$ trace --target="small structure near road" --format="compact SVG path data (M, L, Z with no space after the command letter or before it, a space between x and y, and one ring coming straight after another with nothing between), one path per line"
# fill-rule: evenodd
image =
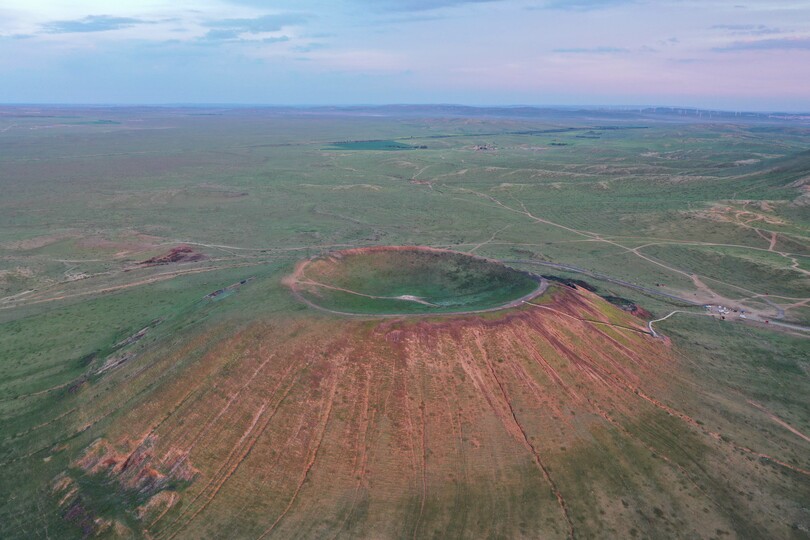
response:
M733 311L735 312L738 310L733 310L727 306L719 305L714 305L708 304L703 307L711 314L715 314L723 316L727 315Z

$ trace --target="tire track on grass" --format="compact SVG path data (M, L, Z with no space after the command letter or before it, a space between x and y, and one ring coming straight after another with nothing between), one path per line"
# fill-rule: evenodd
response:
M355 454L355 461L353 464L353 473L357 478L357 480L352 498L352 502L348 513L335 534L331 539L334 540L341 534L354 515L355 510L360 489L365 478L368 459L368 433L370 425L374 422L376 410L370 412L370 400L371 378L368 366L363 371L365 378L362 420L363 427L359 431L356 439L359 450L359 455Z
M199 441L208 431L225 413L238 398L241 394L253 381L266 364L276 356L271 354L254 372L247 382L234 393L227 402L213 418L209 419L203 427L199 431L189 444L185 451L187 454L191 452Z
M702 495L719 509L725 508L706 492L691 475L686 468L679 464L674 462L671 458L636 435L632 433L593 400L589 397L587 400L600 417L615 427L629 438L637 441L652 454L660 457L667 463L678 470ZM702 472L706 472L695 460L690 457L690 460L698 466ZM686 453L681 450L688 457Z
M421 451L422 464L421 471L421 487L422 489L419 514L414 528L413 537L414 540L418 539L418 534L424 513L427 495L427 482L426 469L427 451L425 407L424 398L423 394L423 399L420 404L421 430Z
M335 395L337 390L338 383L342 378L345 368L341 368L335 376L331 389L325 412L323 415L322 425L315 448L303 471L303 473L295 490L288 504L271 526L258 536L257 540L261 540L271 533L285 517L294 505L315 463L323 441L333 409Z
M539 453L534 445L531 441L522 425L519 421L503 384L491 363L483 345L480 341L480 337L476 336L475 342L480 353L500 391L502 399L506 405L511 416L511 419L517 429L522 436L523 442L532 455L536 464L551 488L552 493L557 501L567 526L568 532L567 536L571 540L576 540L576 535L575 529L571 519L567 503L560 490L557 484L551 475L548 468L542 460Z
M720 433L709 430L701 425L698 421L686 414L673 408L650 396L637 386L630 383L611 371L600 368L604 375L611 379L617 387L632 395L636 396L668 414L681 420L709 437L727 444L736 450L764 459L805 476L810 476L810 470L795 466L771 456L737 444L731 441ZM604 354L596 349L596 353L605 358Z
M186 527L210 504L225 484L233 475L251 451L253 447L277 412L297 381L297 376L309 365L309 361L305 366L301 367L291 379L283 394L254 435L256 428L270 403L286 380L289 373L293 368L292 364L288 369L274 389L271 396L262 403L248 428L233 447L228 456L208 483L190 502L183 512L179 515L165 528L158 532L158 536L162 536L170 540ZM187 514L199 498L210 491L204 503L181 525L174 532L167 536L171 528ZM230 467L226 469L237 454L240 454Z

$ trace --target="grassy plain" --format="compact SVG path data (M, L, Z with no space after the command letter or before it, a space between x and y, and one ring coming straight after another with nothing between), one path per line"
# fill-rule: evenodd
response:
M140 109L5 107L0 116L0 538L149 536L153 538L244 537L568 537L667 538L804 538L810 530L810 378L810 343L805 333L721 319L658 292L701 303L733 303L772 320L810 325L810 126L806 119L651 111L646 112L420 109L345 110L144 108ZM350 321L315 311L295 299L283 280L300 260L334 250L384 245L430 245L508 261L518 268L591 282L601 295L626 298L658 317L685 310L655 326L668 340L646 337L644 322L589 293L557 285L533 307L456 321ZM192 262L141 264L182 244L204 257ZM529 262L563 264L629 283L635 288ZM139 465L121 472L126 455ZM96 454L119 465L92 462Z

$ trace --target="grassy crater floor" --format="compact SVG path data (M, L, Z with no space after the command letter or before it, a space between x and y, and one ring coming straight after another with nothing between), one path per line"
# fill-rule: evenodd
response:
M353 314L432 314L483 311L510 305L541 290L540 280L534 275L507 267L497 262L457 252L419 247L395 247L390 246L340 251L300 263L291 279L293 290L307 303L328 311Z

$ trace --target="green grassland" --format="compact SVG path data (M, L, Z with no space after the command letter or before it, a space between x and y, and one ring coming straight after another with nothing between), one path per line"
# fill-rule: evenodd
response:
M415 147L392 140L374 140L370 141L354 141L338 142L334 143L326 149L333 150L354 150L361 151L365 150L374 151L399 150L411 150Z
M645 291L649 289L702 303L714 295L795 324L810 325L810 127L806 120L724 116L708 121L677 114L557 111L518 115L384 109L379 116L276 109L39 109L3 107L0 124L0 538L82 538L82 527L66 519L51 486L67 470L89 495L85 503L106 518L132 524L142 494L111 490L100 478L81 475L74 462L92 442L123 430L118 421L137 407L145 407L219 343L256 322L336 320L297 301L283 282L300 260L340 249L387 245L425 245L501 260L564 264L638 286L634 289L577 272L515 263L514 268L591 282L601 295L625 298L659 317L685 309L656 327L669 338L676 364L665 403L702 422L687 428L656 408L640 419L615 413L621 428L584 435L581 443L551 458L561 488L571 494L573 521L593 537L805 538L810 530L808 477L735 450L731 460L722 448L750 448L803 470L810 469L810 341L805 333L706 317L700 308ZM493 479L485 470L453 486L446 477L426 479L442 493L422 506L416 499L402 503L403 530L411 531L418 514L435 537L532 537L537 530L561 532L555 517L533 508L547 504L548 492L537 492L533 468ZM416 278L397 287L359 262L338 286L382 296L458 297L453 284ZM345 500L345 513L301 524L301 536L375 536L364 524L376 506L361 493ZM366 313L402 308L333 291L318 300ZM183 243L206 257L198 261L151 266L138 264ZM195 532L212 536L264 527L245 521L235 525L224 513ZM493 304L531 290L529 282L481 293L473 305ZM453 499L452 513L441 503Z
M571 134L489 135L545 127L542 122L482 120L478 126L454 120L341 118L268 118L222 117L138 118L140 130L127 129L127 124L83 126L66 138L58 130L26 130L24 126L4 133L3 192L0 238L5 273L0 286L7 296L46 280L60 280L71 254L84 253L73 272L96 273L121 244L137 244L136 234L158 238L150 242L192 241L257 249L299 248L316 252L324 245L428 244L470 249L495 237L475 253L502 257L514 249L524 249L551 260L565 261L641 282L659 280L678 288L690 286L678 275L623 250L660 241L684 244L721 243L766 250L770 244L756 232L779 234L775 255L789 268L792 255L807 267L807 226L794 182L805 177L809 160L796 127L775 134L735 125L652 125L646 130L604 130L599 139L581 139ZM404 137L408 144L426 143L430 148L416 152L331 151L322 146L330 140L374 137ZM775 222L735 223L730 213L714 215L707 211L716 203L743 210L764 199L771 209L763 213ZM28 239L58 236L53 243L29 249L17 247ZM562 228L597 234L619 246ZM471 148L484 142L497 149L480 152ZM793 280L805 287L807 275L798 274ZM524 210L548 222L538 222L520 213ZM731 279L739 266L731 260L728 265ZM565 139L570 146L550 146L551 141ZM751 285L753 292L764 292L765 286ZM755 165L734 164L759 159Z

